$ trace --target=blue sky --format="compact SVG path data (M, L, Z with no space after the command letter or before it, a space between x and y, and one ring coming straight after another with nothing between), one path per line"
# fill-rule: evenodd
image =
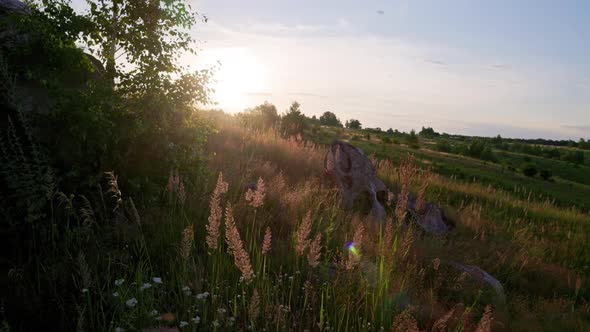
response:
M192 7L209 18L209 22L195 28L194 37L203 42L197 57L186 57L182 60L196 68L211 67L219 61L215 98L219 107L231 112L237 112L267 100L284 112L292 100L300 101L303 111L309 115L332 111L342 119L357 118L366 126L407 130L431 125L436 131L476 135L500 135L509 137L590 138L590 1L445 1L431 0L387 1L301 0L297 1L261 0L239 1L217 0L192 1Z

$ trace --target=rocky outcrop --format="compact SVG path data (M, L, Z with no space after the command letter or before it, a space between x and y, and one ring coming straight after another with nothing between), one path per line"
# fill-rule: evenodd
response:
M376 176L374 167L362 150L344 142L336 140L331 145L329 150L326 154L324 160L324 166L326 174L332 181L336 183L340 191L342 197L342 201L345 208L352 208L354 203L360 195L368 195L371 205L371 211L374 216L382 219L385 215L385 210L379 198L387 197L387 188L381 180Z

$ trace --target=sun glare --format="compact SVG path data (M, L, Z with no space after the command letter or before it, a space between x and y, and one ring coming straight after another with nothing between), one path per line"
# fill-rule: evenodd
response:
M215 74L213 87L215 91L213 98L218 105L229 111L239 111L248 106L249 96L262 93L268 89L267 76L267 69L257 58L254 54L247 49L243 48L226 48L216 50L213 55L220 64L219 68Z

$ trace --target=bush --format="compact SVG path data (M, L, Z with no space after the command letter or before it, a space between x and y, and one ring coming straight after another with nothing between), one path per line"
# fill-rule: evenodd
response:
M526 176L532 177L536 175L538 171L535 164L531 163L526 163L522 165L521 169L523 174Z
M390 138L388 137L384 137L380 140L385 144L391 144L392 142Z

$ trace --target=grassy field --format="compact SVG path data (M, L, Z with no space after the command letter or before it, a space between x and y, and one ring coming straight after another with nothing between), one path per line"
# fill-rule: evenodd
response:
M218 133L211 137L208 144L210 174L193 183L184 183L182 174L162 186L163 200L144 210L131 209L128 218L112 225L112 231L99 256L90 248L75 255L82 306L78 323L99 330L132 330L151 327L177 327L183 330L334 330L338 331L383 330L487 331L492 330L521 331L584 331L590 329L589 289L586 277L590 271L590 250L587 239L590 229L589 216L576 210L562 208L546 200L528 199L524 193L500 190L479 181L467 181L436 174L429 176L426 198L442 205L455 227L447 237L439 238L423 234L412 223L391 217L381 223L366 216L341 209L336 192L322 185L324 147L308 142L283 139L270 132L259 134L248 132L230 122L222 122ZM374 142L353 142L386 161L378 163L378 175L393 189L397 184L399 155L413 152L421 166L449 163L468 169L478 162L425 150L409 150L400 146L382 148ZM488 285L453 268L455 261L479 266L502 283L506 295L500 296ZM499 166L486 163L479 174L492 174ZM423 183L422 170L411 181L414 190ZM122 193L120 206L133 207L131 198ZM257 190L249 192L245 189L254 181L258 181ZM119 192L113 180L111 192ZM392 217L394 205L387 211ZM97 210L110 207L92 206Z

